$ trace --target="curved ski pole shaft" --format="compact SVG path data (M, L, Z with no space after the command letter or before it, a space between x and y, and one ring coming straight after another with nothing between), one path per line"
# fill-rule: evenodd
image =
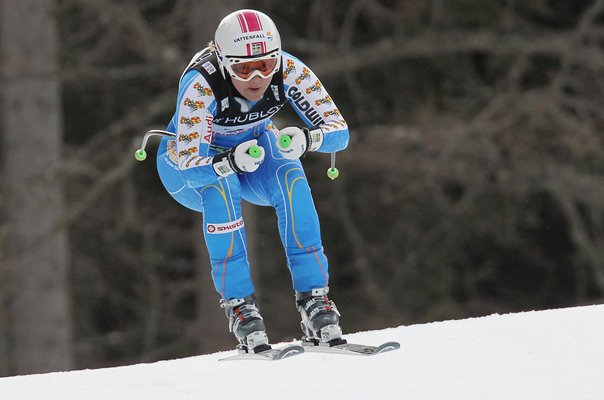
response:
M146 145L148 141L151 136L156 136L171 137L175 138L177 134L163 130L150 130L145 133L143 138L141 146L135 153L135 159L138 161L144 161L147 156L145 149Z

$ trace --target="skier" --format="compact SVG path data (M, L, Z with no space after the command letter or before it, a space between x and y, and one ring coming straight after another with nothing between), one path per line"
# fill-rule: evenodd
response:
M241 199L257 205L272 206L276 211L279 229L293 283L297 307L301 315L303 332L306 340L323 343L341 340L342 332L339 326L339 313L334 303L328 299L328 261L323 250L318 217L300 159L307 152L336 152L346 148L349 138L347 125L330 96L316 76L302 61L282 50L280 35L273 21L265 14L252 10L240 10L227 15L217 27L214 41L195 55L181 76L178 92L176 111L167 128L176 137L162 139L157 158L158 171L165 188L180 204L203 214L204 237L210 256L213 282L229 321L229 327L244 350L258 352L269 347L265 326L256 301L247 257L245 227L241 212ZM291 104L305 126L290 126L279 130L270 119L287 103Z

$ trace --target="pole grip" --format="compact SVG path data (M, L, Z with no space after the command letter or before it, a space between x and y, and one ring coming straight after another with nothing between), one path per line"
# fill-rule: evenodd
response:
M253 158L258 158L262 155L262 151L260 147L256 145L252 145L248 150L248 154Z
M291 145L292 139L289 135L285 134L281 134L279 138L279 146L284 149L288 148Z

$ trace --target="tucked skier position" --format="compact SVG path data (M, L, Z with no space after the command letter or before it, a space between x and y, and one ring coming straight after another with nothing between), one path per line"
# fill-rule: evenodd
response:
M240 10L226 16L216 30L214 41L195 55L181 76L178 90L176 110L166 130L172 134L162 140L157 157L157 166L162 183L175 200L192 210L202 213L205 241L210 257L213 282L229 322L229 328L239 342L239 348L246 352L257 353L270 349L266 328L256 299L247 256L245 224L241 212L242 199L257 205L274 207L278 218L278 226L295 292L295 304L301 315L301 323L305 341L313 343L343 343L337 306L328 297L329 283L328 261L323 249L318 216L300 158L308 152L334 153L347 148L349 137L347 124L322 83L307 65L282 49L280 35L273 21L265 14L252 10ZM287 103L291 104L304 126L291 126L278 129L271 119ZM332 178L338 175L332 164Z

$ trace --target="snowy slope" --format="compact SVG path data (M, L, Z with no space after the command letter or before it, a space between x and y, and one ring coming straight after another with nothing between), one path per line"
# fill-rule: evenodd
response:
M376 344L389 340L399 340L403 346L401 350L372 357L363 357L309 353L277 362L249 361L217 362L227 352L170 361L116 368L4 378L0 380L0 399L21 400L37 399L52 400L106 400L265 399L354 399L523 400L604 400L604 305L504 315L410 326L348 335L348 340Z

